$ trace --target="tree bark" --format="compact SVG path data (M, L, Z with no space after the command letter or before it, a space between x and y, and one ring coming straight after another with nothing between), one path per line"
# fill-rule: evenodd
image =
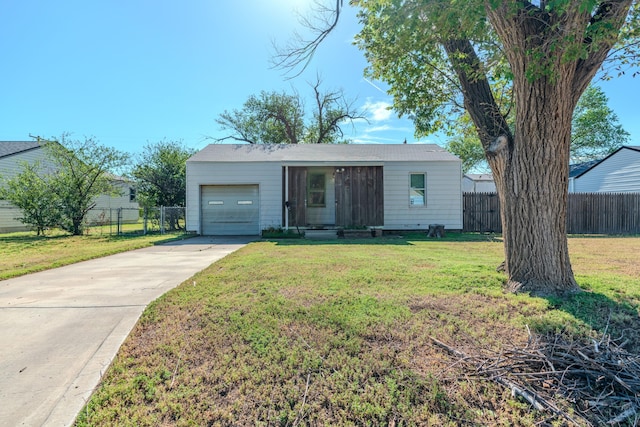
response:
M507 146L490 161L496 172L498 192L500 200L505 256L505 269L509 277L507 286L510 291L517 292L525 291L540 295L563 295L578 292L579 288L574 278L569 258L566 228L569 151L573 105L565 83L557 82L553 83L546 79L539 79L532 83L516 85L514 89L517 104L516 127L513 144Z

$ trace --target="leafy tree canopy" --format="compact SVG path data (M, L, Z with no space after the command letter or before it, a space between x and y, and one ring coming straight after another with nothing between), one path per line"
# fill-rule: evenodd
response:
M365 119L362 115L345 96L342 90L324 91L320 89L321 82L318 78L315 83L311 85L313 93L313 102L310 115L305 110L305 102L298 92L289 93L265 92L250 96L241 109L223 112L216 120L222 129L230 131L230 135L219 139L217 141L229 139L252 144L345 143L342 126L357 119Z
M122 169L128 161L128 155L113 148L102 145L94 137L86 137L82 140L75 140L70 138L70 134L65 133L58 139L54 139L46 143L45 147L54 163L55 173L51 175L51 184L59 199L62 210L61 228L75 235L82 234L84 220L89 211L95 206L95 197L105 194L116 195L118 191L115 185L113 171Z
M194 154L195 150L187 147L180 141L161 141L159 142L146 144L131 173L136 181L138 199L141 205L146 207L167 206L185 206L186 198L186 160Z

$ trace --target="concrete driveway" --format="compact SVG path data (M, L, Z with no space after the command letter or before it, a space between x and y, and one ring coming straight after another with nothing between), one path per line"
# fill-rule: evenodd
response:
M128 252L29 275L0 282L0 426L66 426L71 425L140 316L147 304L214 262L248 243L252 238L224 238L196 237L190 239Z

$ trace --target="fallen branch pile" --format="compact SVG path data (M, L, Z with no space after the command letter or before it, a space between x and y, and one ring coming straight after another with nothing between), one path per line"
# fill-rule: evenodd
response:
M475 354L468 354L431 337L432 342L455 357L472 371L472 375L489 379L510 389L513 396L518 396L531 404L533 408L551 413L553 417L561 417L571 424L580 425L638 425L640 421L640 356L629 353L607 336L589 343L576 342L560 335L537 337L531 336L526 346L506 349L498 353L479 352ZM568 406L573 406L576 415L571 414Z

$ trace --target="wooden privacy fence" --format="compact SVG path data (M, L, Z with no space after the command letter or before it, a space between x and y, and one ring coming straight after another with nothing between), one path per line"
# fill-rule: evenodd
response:
M640 234L640 193L569 193L567 220L567 233L572 234ZM463 193L463 231L476 232L501 232L500 211L499 201L496 193Z

